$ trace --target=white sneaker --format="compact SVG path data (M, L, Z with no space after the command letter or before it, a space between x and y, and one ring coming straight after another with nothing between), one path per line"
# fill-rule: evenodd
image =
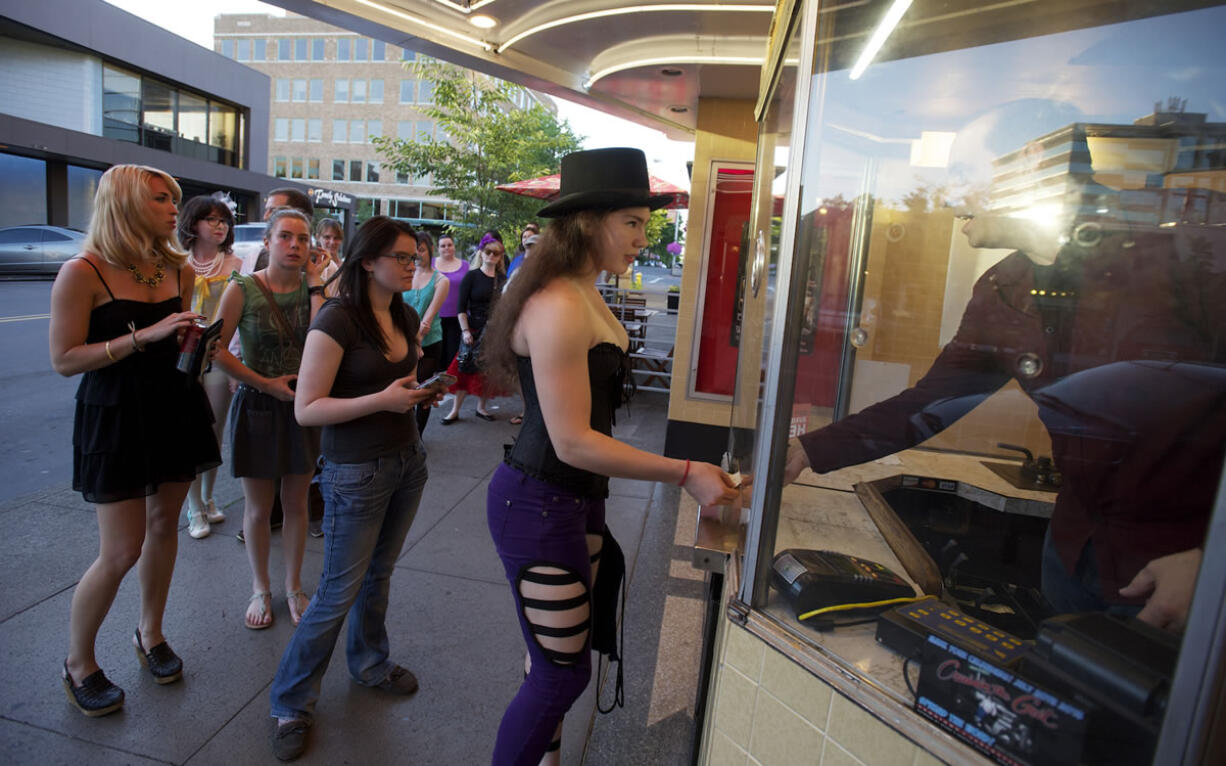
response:
M189 535L194 539L201 539L210 535L211 529L209 522L204 513L200 512L194 512L189 510L188 513L189 529L188 527Z
M226 521L226 515L217 508L214 501L211 498L207 503L205 511L205 517L210 524L217 524Z

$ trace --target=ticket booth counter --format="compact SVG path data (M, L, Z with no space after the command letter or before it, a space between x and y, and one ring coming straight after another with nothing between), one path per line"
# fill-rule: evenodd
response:
M1215 30L1226 28L1226 6L1214 3L1007 2L829 2L780 1L757 108L758 146L737 310L740 326L726 460L747 482L742 508L699 508L694 562L716 573L697 759L703 764L1223 763L1226 566L1226 497L1221 488L1226 435L1226 124L1220 93L1226 64ZM1164 626L1153 630L1133 620L1149 593L1120 594L1143 568L1192 597L1185 616L1141 615ZM882 612L910 609L883 631ZM839 591L850 580L882 587ZM801 589L806 576L826 589Z

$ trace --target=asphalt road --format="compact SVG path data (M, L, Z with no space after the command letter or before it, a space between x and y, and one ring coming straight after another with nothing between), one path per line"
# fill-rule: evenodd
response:
M48 352L50 281L0 281L0 435L0 503L47 488L68 486L71 482L71 446L74 399L78 378L63 378L51 369Z

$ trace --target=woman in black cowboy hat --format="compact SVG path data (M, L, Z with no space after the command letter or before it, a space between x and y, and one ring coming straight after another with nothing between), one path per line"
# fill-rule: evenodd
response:
M609 476L677 483L702 504L729 503L737 494L732 478L714 465L668 458L633 448L611 437L612 417L630 383L627 334L594 287L600 271L623 272L646 244L645 227L651 210L667 204L671 197L651 195L644 153L635 149L613 148L578 152L562 158L561 197L538 214L553 219L499 302L486 331L485 371L508 388L518 379L525 401L524 423L516 443L490 482L487 499L488 524L514 595L527 648L526 678L502 719L493 756L494 764L538 764L544 756L557 763L563 716L590 680L590 592L601 551Z

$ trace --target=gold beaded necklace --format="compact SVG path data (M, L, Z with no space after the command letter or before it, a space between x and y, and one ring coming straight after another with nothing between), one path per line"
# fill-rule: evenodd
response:
M146 285L152 288L157 287L165 278L162 262L158 261L155 265L155 271L153 277L145 277L137 268L135 264L128 263L127 268L137 283Z

